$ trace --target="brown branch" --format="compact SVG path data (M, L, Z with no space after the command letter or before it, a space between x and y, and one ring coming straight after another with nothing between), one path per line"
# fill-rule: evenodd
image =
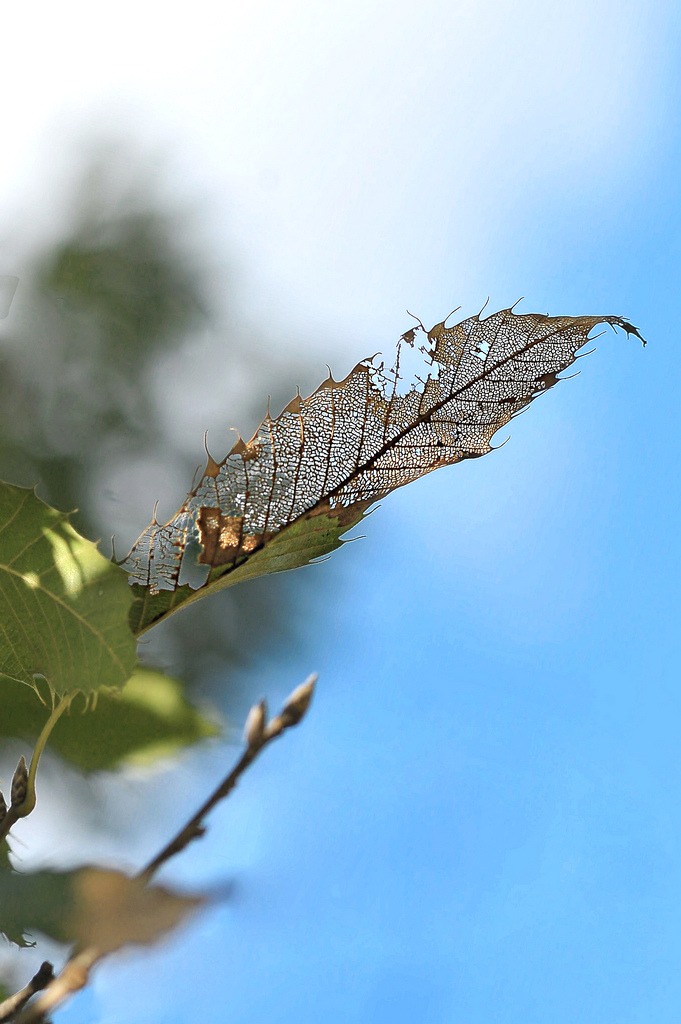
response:
M25 987L0 1003L0 1024L11 1021L35 993L44 989L54 980L53 965L45 960L37 972Z
M14 1018L15 1024L43 1024L49 1012L55 1009L67 999L86 986L89 976L90 970L100 958L99 949L91 948L73 954L58 976L51 981L41 996Z
M203 821L210 811L234 789L240 777L268 744L302 719L309 705L317 676L312 675L290 695L281 713L267 724L266 717L267 711L265 701L251 708L245 728L246 749L235 766L190 820L162 850L154 857L138 876L148 882L161 866L205 832Z
M233 790L242 774L268 744L289 728L298 724L304 716L309 706L314 691L317 675L311 675L303 684L295 689L286 702L280 714L268 722L265 700L251 708L244 731L246 749L235 766L190 820L139 874L138 877L148 883L163 864L187 847L192 841L205 833L203 820L212 809ZM58 976L49 983L41 996L14 1018L16 1024L43 1024L47 1015L87 984L91 970L104 956L98 948L92 947L75 951Z

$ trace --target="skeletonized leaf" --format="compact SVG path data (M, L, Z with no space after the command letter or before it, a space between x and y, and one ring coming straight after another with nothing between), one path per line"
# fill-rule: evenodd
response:
M69 524L68 517L40 501L31 490L0 482L0 673L36 688L35 676L43 676L56 696L77 692L90 693L102 686L121 687L132 672L136 663L135 644L127 619L131 598L124 573L98 552L96 545L80 536Z
M425 333L423 378L405 394L400 394L400 346L391 371L371 360L359 363L341 383L330 377L307 399L295 398L275 420L268 415L249 442L238 441L220 465L210 458L200 482L167 525L151 522L122 564L129 574L137 599L131 611L131 627L138 634L189 600L248 578L301 565L340 546L342 535L360 520L372 504L394 490L440 467L487 454L496 431L557 382L559 373L573 363L593 328L602 322L640 337L633 325L618 316L549 317L539 314L517 315L509 308L482 319L477 315L449 328L443 321L426 333L422 326L407 332L400 341L413 347L419 330Z

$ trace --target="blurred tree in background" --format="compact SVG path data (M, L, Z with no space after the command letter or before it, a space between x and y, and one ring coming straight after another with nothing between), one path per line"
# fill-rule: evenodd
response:
M287 351L281 363L264 338L237 325L229 309L216 309L210 287L219 270L199 248L200 214L154 187L164 177L143 162L129 146L119 144L86 153L70 199L65 200L61 228L26 255L20 274L20 285L9 316L0 323L0 479L36 488L40 497L63 511L75 510L73 525L108 553L109 537L115 531L118 558L150 520L155 499L161 499L160 516L174 512L184 498L203 455L191 394L184 400L182 368L206 358L191 355L197 338L209 337L208 351L219 357L219 373L229 372L218 442L221 454L231 446L229 401L236 399L237 415L255 425L264 415L267 391L283 405L292 395L303 371ZM175 616L141 649L144 663L162 662L162 667L228 712L250 659L292 641L288 594L301 583L298 574L222 592L213 600ZM27 726L24 716L2 729L4 736ZM196 368L214 391L211 363ZM168 416L177 428L168 432ZM220 285L228 296L229 280Z

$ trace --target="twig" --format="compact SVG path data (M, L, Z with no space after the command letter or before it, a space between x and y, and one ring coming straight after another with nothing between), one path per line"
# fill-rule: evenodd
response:
M176 835L149 863L138 876L146 881L150 880L160 867L205 832L203 821L210 811L233 790L242 774L272 740L278 737L288 728L301 720L309 705L317 677L313 674L291 694L281 713L267 724L267 709L264 701L252 708L245 727L244 735L247 745L243 755L231 771L191 819Z
M191 819L176 835L148 864L137 877L148 883L163 864L205 833L203 820L216 804L230 794L242 774L268 744L289 728L298 724L306 713L313 694L317 676L312 674L303 684L295 689L287 700L280 714L268 722L266 701L262 701L251 709L244 729L245 751L235 766ZM42 1024L48 1014L87 984L90 972L103 955L97 948L92 947L75 951L58 976L46 988L42 995L15 1018L15 1024Z
M55 1009L68 998L85 987L91 969L101 956L99 950L93 947L79 952L75 952L57 977L50 982L41 996L14 1018L14 1024L43 1024L49 1012Z
M0 1003L0 1024L10 1021L14 1018L15 1014L20 1011L35 993L46 988L48 984L54 980L53 965L45 960L37 972L25 987Z

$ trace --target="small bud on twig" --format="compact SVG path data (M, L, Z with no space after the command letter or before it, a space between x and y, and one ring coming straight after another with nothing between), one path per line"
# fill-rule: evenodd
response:
M28 771L24 757L21 756L13 777L11 787L11 806L17 808L22 806L26 797L28 785Z
M282 716L286 719L287 724L294 725L300 722L306 713L310 704L318 677L317 673L313 673L307 678L303 684L295 688L287 700L282 711Z
M310 704L318 676L314 672L299 686L290 694L280 714L269 723L266 730L269 737L277 736L286 729L299 723L306 713Z
M254 705L250 710L244 728L244 740L250 749L256 749L261 746L265 737L265 730L267 722L267 705L265 700L261 700L258 704Z
M244 728L244 741L247 746L232 769L192 818L158 854L148 864L137 877L147 882L157 872L159 868L205 831L204 820L210 811L233 791L244 772L256 759L264 748L288 728L299 723L307 711L314 691L317 675L313 674L289 696L280 714L267 722L267 703L263 700L251 708Z

